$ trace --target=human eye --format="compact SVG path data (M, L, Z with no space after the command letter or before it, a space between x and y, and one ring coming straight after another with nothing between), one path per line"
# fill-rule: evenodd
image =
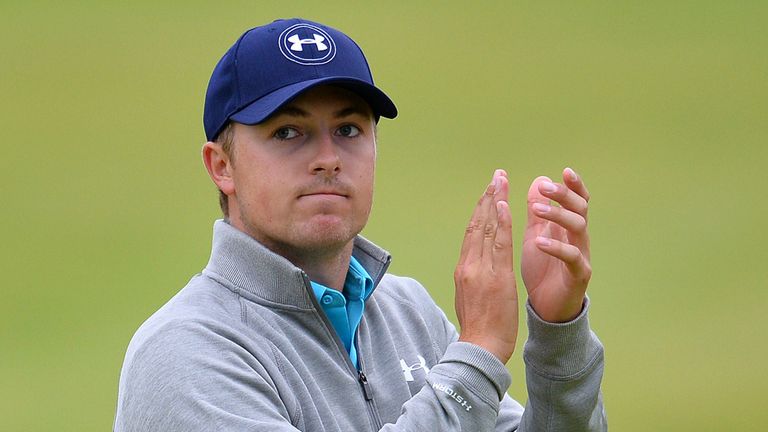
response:
M356 126L350 124L341 126L337 130L337 134L344 137L356 137L361 133L360 129Z
M285 127L281 127L275 131L273 135L275 139L282 140L288 140L299 136L299 132L295 128L286 126Z

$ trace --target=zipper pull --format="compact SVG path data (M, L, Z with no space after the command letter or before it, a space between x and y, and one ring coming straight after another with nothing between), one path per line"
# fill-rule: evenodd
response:
M366 400L369 401L373 399L372 394L369 383L366 376L362 371L358 371L359 376L358 374L359 381L362 385L365 397Z

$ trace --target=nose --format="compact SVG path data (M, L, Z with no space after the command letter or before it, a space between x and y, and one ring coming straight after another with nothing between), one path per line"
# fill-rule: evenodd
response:
M318 137L315 143L315 152L309 168L312 174L331 176L337 175L341 170L342 166L340 157L338 151L339 150L331 134L325 133Z

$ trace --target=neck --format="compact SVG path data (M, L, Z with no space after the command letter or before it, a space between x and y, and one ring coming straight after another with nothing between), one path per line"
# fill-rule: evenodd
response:
M354 247L354 237L344 244L325 245L321 247L299 248L270 238L266 236L259 236L257 232L247 229L239 217L231 217L226 220L232 226L249 235L271 251L285 258L297 267L304 271L312 281L342 292L349 268L352 251Z
M283 257L305 272L312 281L342 292L349 268L354 242L353 238L345 244L338 246L330 246L314 248L299 248L280 242L273 241L268 238L259 238L241 229L271 251Z
M350 242L339 250L331 251L326 251L319 253L317 251L309 252L304 251L297 253L297 251L280 251L272 250L290 261L296 266L304 271L312 281L342 292L348 271L353 247L353 241Z

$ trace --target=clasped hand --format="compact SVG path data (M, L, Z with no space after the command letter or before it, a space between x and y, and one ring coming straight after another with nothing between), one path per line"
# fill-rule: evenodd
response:
M521 270L531 306L542 319L552 322L567 322L580 314L591 273L589 257L589 239L587 229L588 192L580 177L570 167L563 170L563 183L556 183L546 177L537 177L529 188L527 203L528 219L523 243ZM460 340L476 344L488 350L505 364L514 352L518 329L518 301L513 263L512 222L507 198L509 191L507 174L502 170L496 170L491 181L477 204L466 230L454 276L456 287L456 310L461 329Z

